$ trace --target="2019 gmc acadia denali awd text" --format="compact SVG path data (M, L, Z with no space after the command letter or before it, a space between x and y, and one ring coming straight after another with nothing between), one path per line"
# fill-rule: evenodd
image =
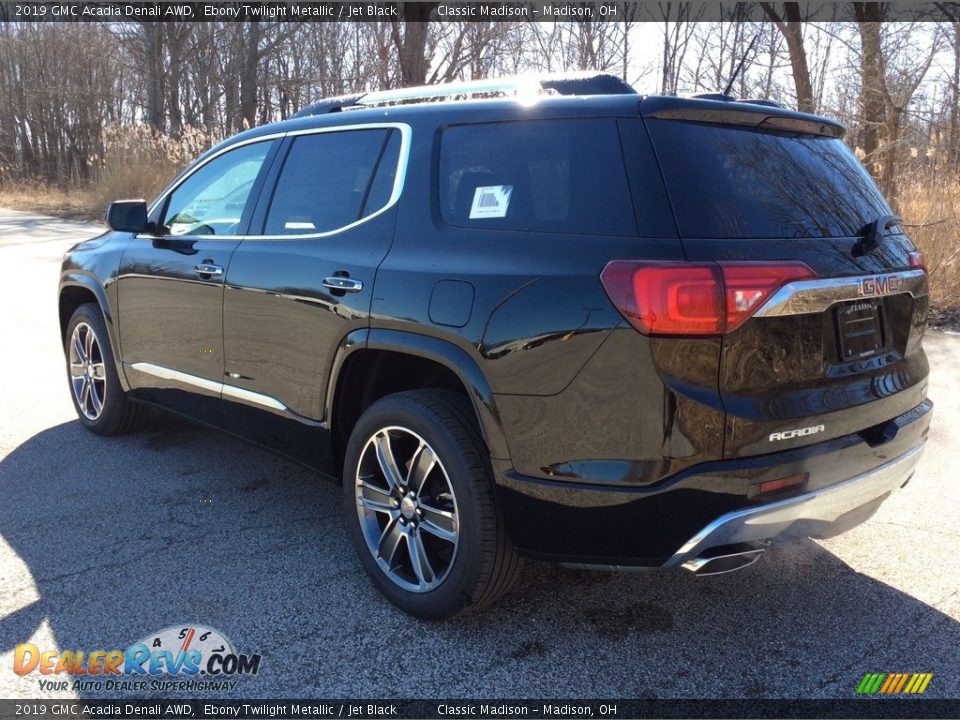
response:
M378 93L311 106L294 119L243 132L203 154L152 203L119 201L108 209L109 232L71 248L64 259L59 290L59 312L72 395L81 423L106 436L135 428L144 402L159 405L265 445L342 479L348 528L362 563L383 594L414 616L437 619L495 600L511 586L522 556L601 566L680 566L706 574L749 565L773 539L834 534L863 521L914 473L931 419L923 338L928 297L922 260L832 120L729 98L642 97L613 77L595 76L526 83L477 83Z

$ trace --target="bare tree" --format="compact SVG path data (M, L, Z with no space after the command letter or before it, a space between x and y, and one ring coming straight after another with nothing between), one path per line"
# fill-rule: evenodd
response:
M803 39L803 25L799 2L783 2L784 9L782 15L777 11L772 3L760 2L761 7L782 34L787 43L795 89L798 109L805 112L815 112L815 105L806 52Z

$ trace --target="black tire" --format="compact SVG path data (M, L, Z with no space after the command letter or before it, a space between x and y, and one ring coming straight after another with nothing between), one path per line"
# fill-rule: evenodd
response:
M362 565L382 594L404 611L423 620L440 620L491 604L512 588L522 565L510 542L495 501L489 453L481 437L473 411L466 398L448 390L428 389L400 393L380 399L365 411L351 433L344 461L344 506L348 530ZM417 502L426 504L411 513L433 512L426 503L436 505L447 493L436 494L436 488L447 487L453 491L447 506L456 517L457 541L438 541L434 535L421 530L422 543L433 552L436 587L428 589L421 576L419 591L401 587L404 560L412 570L411 534L393 544L400 559L392 564L398 568L393 574L381 568L366 537L388 529L395 516L382 509L372 513L359 510L357 477L364 462L364 477L376 481L368 471L384 472L376 454L376 436L391 427L390 433L399 432L392 444L422 440L440 461L424 475L431 479L422 481L423 489L430 483L434 490L424 490L427 500L417 490ZM397 497L411 492L413 474L406 471L414 464L415 452L403 469L400 451L395 464L410 484ZM408 533L415 533L416 516L406 521ZM398 508L395 522L405 522ZM419 580L408 573L407 578L414 583ZM404 432L417 436L408 438Z
M112 436L133 431L141 425L146 413L146 407L128 398L120 384L109 335L99 306L95 302L78 306L68 323L64 341L64 350L67 376L71 397L80 422L89 430L97 435ZM94 349L90 356L92 365L102 367L95 376L86 377L99 403L99 410L89 394L85 395L77 388L77 380L82 388L83 379L75 376L72 366L87 366L76 350L71 348L79 326L80 330L77 335L83 350ZM93 334L94 345L88 345L86 341L90 330ZM82 401L78 394L86 399Z

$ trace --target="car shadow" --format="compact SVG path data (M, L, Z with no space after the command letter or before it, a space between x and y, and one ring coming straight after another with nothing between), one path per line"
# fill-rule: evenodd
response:
M232 640L238 652L262 655L259 674L239 678L233 691L211 693L218 697L505 697L680 698L851 697L865 672L933 672L929 695L955 697L960 628L951 617L884 583L858 573L812 541L775 549L754 566L730 575L700 579L682 571L617 574L530 563L518 588L491 609L435 625L412 620L383 600L360 570L341 520L341 490L307 470L234 439L169 417L140 434L112 440L93 436L74 421L45 430L20 445L0 463L0 534L15 554L4 563L4 606L14 609L0 620L0 653L10 653L19 643L50 636L59 650L118 650L168 626L195 624L216 628ZM7 665L0 670L0 683L23 697L40 695L37 672L18 679ZM110 697L104 690L79 690L79 697Z

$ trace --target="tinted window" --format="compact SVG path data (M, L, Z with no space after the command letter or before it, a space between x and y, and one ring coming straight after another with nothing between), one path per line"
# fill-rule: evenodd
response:
M293 141L274 191L265 229L266 235L306 234L332 231L346 226L382 208L389 196L378 192L377 207L368 202L372 179L380 166L386 174L396 173L399 144L388 143L391 133L399 136L400 132L383 129L331 132L299 136Z
M611 120L564 120L453 126L444 132L441 148L439 197L442 215L448 223L458 226L584 234L633 235L636 229L615 121Z
M254 183L272 143L268 142L258 142L229 151L207 163L189 177L170 195L162 224L170 235L228 235L236 233Z
M619 119L620 136L631 192L635 206L638 235L645 237L676 237L677 231L675 222L658 164L642 119Z
M891 210L858 160L840 139L666 120L652 120L648 123L682 236L693 238L796 238L853 236L861 234L865 226Z
M364 206L361 210L361 216L366 216L385 206L391 197L398 169L398 160L400 152L401 134L398 130L392 130L386 146L380 160L378 168L370 187Z

